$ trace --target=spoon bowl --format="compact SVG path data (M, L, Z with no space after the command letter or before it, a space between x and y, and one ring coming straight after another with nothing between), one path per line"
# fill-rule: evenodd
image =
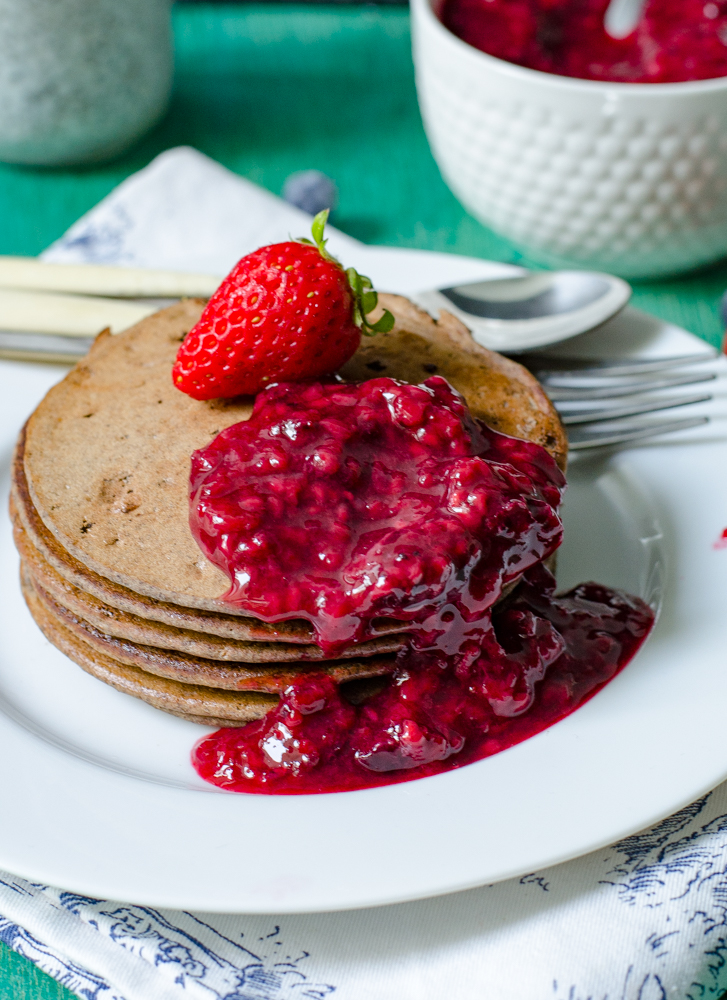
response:
M424 291L413 296L416 302L436 316L442 308L455 315L467 325L478 343L491 349L513 353L546 346L572 337L598 326L619 312L628 303L632 288L620 278L604 273L581 271L524 271L519 275Z

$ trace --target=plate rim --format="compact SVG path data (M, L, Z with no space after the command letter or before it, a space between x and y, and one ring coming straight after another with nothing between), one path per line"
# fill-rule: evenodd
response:
M131 901L157 907L205 910L209 912L282 913L306 913L379 906L461 891L492 881L499 881L522 875L532 868L516 864L504 867L496 876L477 874L445 883L432 878L419 891L395 892L389 895L380 890L354 899L334 901L330 898L317 905L296 903L286 894L291 888L281 884L277 889L271 880L261 882L260 892L267 900L258 908L248 902L242 908L231 906L228 896L210 887L209 894L173 887L165 893L155 889L146 894L135 887L126 892L118 877L98 870L98 859L92 873L67 874L57 860L39 859L27 864L17 852L12 856L6 852L6 829L0 833L0 863L22 877L57 884L87 894ZM201 789L182 789L159 785L150 780L112 772L91 761L69 756L68 752L57 748L66 766L61 768L66 776L80 779L87 799L90 794L97 796L96 811L104 805L109 808L115 797L131 788L138 790L136 805L141 814L136 817L143 832L144 812L156 791L169 808L167 819L178 814L178 801L190 795L204 793L206 802L236 802L253 800L273 803L267 811L274 819L291 812L302 822L310 822L316 810L310 805L330 800L336 813L335 803L341 800L340 794L319 796L269 797L226 795ZM498 756L455 771L409 783L345 794L362 798L376 796L385 804L389 799L405 800L419 799L426 805L428 799L438 798L437 786L444 782L468 785L467 776L475 773L499 758L524 752L522 748L549 741L555 731L588 711L587 705L556 726ZM575 852L570 848L549 853L538 864L538 868L548 867L593 851L644 828L677 810L711 789L727 774L727 752L717 778L711 775L669 803L668 807L658 809L648 815L641 814L633 823L622 825L615 836L613 829L604 830L603 837L590 840ZM518 270L512 266L449 254L399 248L367 248L364 255L372 259L378 254L383 263L386 254L407 255L413 264L424 256L433 264L444 258L454 266L453 257L468 275L474 267L487 270L492 263L499 273ZM23 748L30 760L35 760L30 748L50 745L44 740L33 739L32 734L3 711L0 715L0 754ZM231 824L239 821L240 806L212 807L213 819L221 808ZM0 777L0 790L5 787L5 796L20 789L9 789L7 779ZM87 829L77 831L84 845L94 831ZM143 837L131 841L136 850L144 850ZM705 342L687 333L699 345L706 347ZM96 834L104 827L96 817ZM310 804L304 808L294 804L304 800ZM119 867L112 857L110 868ZM17 803L12 815L19 815ZM30 812L34 817L39 811L35 809ZM306 892L305 888L294 891Z

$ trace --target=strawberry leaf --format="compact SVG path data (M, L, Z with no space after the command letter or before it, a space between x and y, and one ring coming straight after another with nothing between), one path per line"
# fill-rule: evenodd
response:
M329 216L329 209L324 209L315 216L311 228L312 235L315 242L321 252L325 251L325 245L327 241L323 239L324 230Z
M345 270L354 299L352 317L355 325L359 327L364 335L372 336L374 334L391 330L395 321L390 311L385 309L382 315L376 323L372 324L367 321L367 315L376 309L378 302L378 295L374 289L370 278L357 272L355 268L350 267ZM314 217L311 227L311 231L315 245L323 257L340 267L342 266L338 260L330 254L326 248L327 240L323 237L330 210L325 208ZM299 242L309 245L314 245L309 239L301 238Z
M373 335L377 333L384 333L388 332L393 328L395 321L393 314L385 308L382 315L376 323L372 324L365 322L362 327L362 332L366 335Z

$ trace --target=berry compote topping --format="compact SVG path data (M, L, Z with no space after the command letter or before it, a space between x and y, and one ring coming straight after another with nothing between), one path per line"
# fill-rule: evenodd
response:
M604 16L611 0L445 0L442 12L443 23L463 40L489 54L540 71L578 78L638 83L676 82L727 76L727 0L647 0L642 17L635 30L624 39L614 40L604 30Z
M312 623L319 644L331 655L376 633L377 619L395 619L410 640L397 659L395 673L362 700L316 671L300 675L265 718L240 729L223 729L199 742L192 757L199 774L213 784L240 792L293 793L351 790L429 775L488 756L533 735L566 715L604 684L630 659L654 623L651 610L638 599L590 583L556 599L553 578L541 563L561 542L562 526L557 511L565 481L553 459L537 445L501 435L476 420L446 381L436 376L418 387L384 377L359 384L277 384L258 395L251 419L228 428L192 457L191 528L204 553L232 579L227 600L269 622L302 617ZM505 587L520 583L504 600Z
M563 596L553 597L554 579L543 566L530 568L516 592L496 607L480 624L479 639L472 637L459 656L412 649L401 655L398 669L382 691L355 707L325 674L304 674L284 692L278 707L261 720L239 729L226 728L200 740L193 751L193 763L201 778L231 791L279 794L345 791L401 782L438 773L496 754L538 733L566 716L603 687L633 656L654 624L651 609L638 599L593 583L583 584Z
M276 384L257 396L251 419L229 427L191 458L191 530L206 556L232 578L226 600L270 623L299 616L312 622L319 644L330 654L372 635L375 619L394 618L417 626L416 631L429 637L444 630L441 614L478 622L509 582L554 551L561 541L562 527L557 511L565 481L552 458L540 446L498 434L473 419L460 396L438 375L418 387L384 377L357 384Z

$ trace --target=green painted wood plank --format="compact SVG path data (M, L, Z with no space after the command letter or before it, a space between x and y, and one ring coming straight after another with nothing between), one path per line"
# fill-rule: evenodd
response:
M0 942L0 1000L75 1000L75 995L37 968L33 963L17 954Z
M289 172L314 166L336 179L341 195L336 221L339 227L368 242L450 251L514 262L527 261L513 246L469 217L446 188L430 155L417 109L409 47L408 13L401 8L200 4L176 8L177 79L170 113L151 135L127 155L110 164L79 170L37 170L0 166L0 252L37 253L128 174L146 164L157 152L176 144L189 143L278 194ZM687 327L716 344L722 336L716 306L727 281L727 264L672 281L639 283L635 290L634 303Z

